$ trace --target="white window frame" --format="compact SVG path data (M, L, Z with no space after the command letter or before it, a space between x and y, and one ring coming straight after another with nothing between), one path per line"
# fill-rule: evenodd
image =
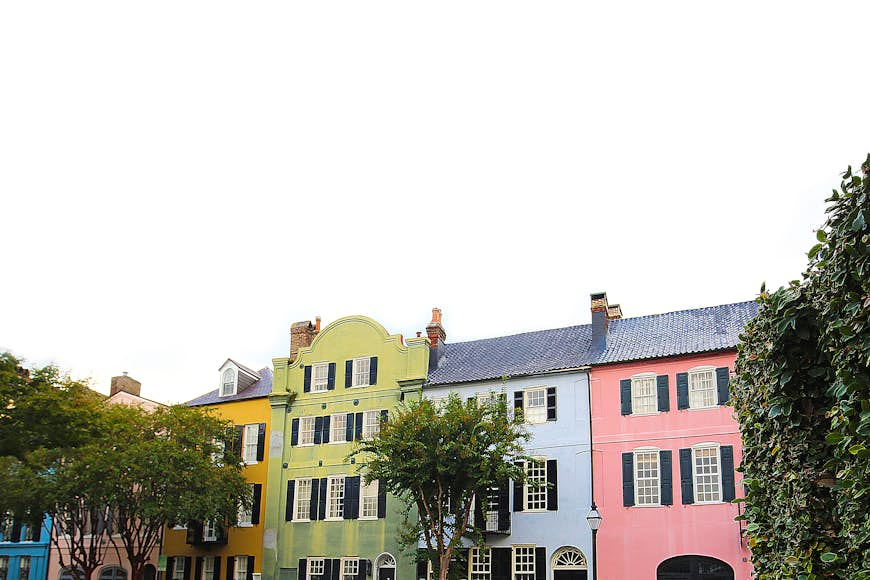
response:
M324 392L328 390L329 362L312 363L311 382L311 392ZM318 377L318 371L323 370L324 373L322 377Z
M252 527L253 525L252 518L253 520L253 505L249 508L245 510L240 503L237 519L238 517L237 527ZM254 490L254 484L248 484L249 494L248 492L249 497L253 498Z
M695 504L719 504L723 503L722 474L720 445L717 443L700 443L691 447L692 453L693 496ZM704 451L713 450L712 456L715 462L710 465L715 465L716 471L716 483L718 495L718 499L710 500L699 500L698 495L701 485L699 479L703 477L708 477L711 475L698 473L697 451Z
M543 476L543 486L536 489L532 488L529 484L532 478L529 471L532 467L533 461L526 462L524 466L527 476L526 480L523 485L523 503L524 511L531 512L542 512L547 511L548 506L547 497L547 457L533 457L535 463L539 465ZM533 500L539 504L543 502L543 507L529 507ZM540 499L540 494L542 494L542 499ZM532 495L534 493L534 500Z
M215 576L215 562L217 557L213 556L203 556L203 562L200 580L219 580ZM210 569L209 568L209 563L211 564Z
M543 424L547 422L547 386L536 386L523 389L523 418L525 423L530 424ZM543 400L543 404L532 407L530 404L531 397L542 392ZM534 414L529 412L532 408L536 409ZM541 408L541 412L536 410Z
M340 561L340 580L356 580L359 572L359 558L342 557ZM351 573L347 572L350 567Z
M298 446L314 446L315 429L316 425L314 416L307 416L305 417L300 417L299 426L299 435ZM304 425L310 422L310 429L303 429ZM310 438L310 440L303 442L303 434L306 434L306 438Z
M325 521L335 521L342 520L344 515L344 505L346 497L346 480L345 475L337 475L333 476L328 476L327 481L326 508Z
M633 465L634 505L637 507L661 507L661 474L660 449L649 447L633 449ZM655 459L655 467L656 475L654 478L649 476L641 478L639 475L640 464L639 455L652 455ZM640 483L641 479L650 482L655 481L654 487L658 501L654 502L645 501L641 502L640 487Z
M33 560L31 555L22 555L19 557L18 570L18 580L29 580L29 576L31 575L32 571ZM23 565L26 561L27 565L26 567L27 573L26 575L22 574L23 570L25 569Z
M702 366L692 368L687 371L688 377L688 387L689 409L708 409L718 406L717 379L714 366ZM702 374L706 374L709 373L712 387L701 389L693 382ZM697 403L697 398L701 396L706 397L709 392L710 404Z
M313 482L312 478L301 478L296 480L294 492L293 522L306 522L310 521L310 505L312 492ZM307 497L303 498L301 492L303 482L307 482ZM308 503L302 505L302 500ZM305 509L301 513L300 509Z
M362 436L363 440L368 440L379 434L380 430L380 422L381 410L369 410L363 412L363 421ZM374 417L374 422L369 418Z
M371 357L358 357L353 359L352 366L352 377L351 388L370 386L370 365Z
M212 444L218 448L218 451L213 451L210 455L212 464L222 466L226 448L226 442L220 439L212 439Z
M372 481L368 486L361 480L359 504L359 520L376 520L378 516L378 502L379 480ZM367 508L369 508L369 515L366 514ZM372 504L374 513L371 514Z
M490 487L487 491L487 511L483 514L485 519L484 528L487 531L499 531L499 524L498 520L499 512L499 488L497 487Z
M512 580L534 580L536 576L536 564L535 551L536 545L530 544L518 544L516 545L512 545L512 554L511 563L512 569L511 574ZM526 550L530 551L531 559L531 569L526 568L521 571L519 570L517 565L518 553L519 550Z
M212 520L206 520L203 525L202 532L202 538L203 542L216 542L218 538L218 528L216 522Z
M219 396L224 397L231 396L237 394L238 384L238 370L232 367L227 367L221 374ZM231 392L225 392L227 385L231 385ZM232 376L228 378L228 373L232 373Z
M491 578L492 570L492 551L491 547L487 547L481 548L473 546L470 550L468 568L468 580L487 580Z
M346 429L347 425L347 413L337 413L330 415L330 444L343 443L347 442L346 437L347 433Z
M248 556L235 556L234 561L233 580L247 580L247 576L248 572L247 568L248 566Z
M631 382L631 393L632 415L650 415L658 413L658 401L657 374L650 372L635 374L630 378ZM647 410L639 411L640 406L637 401L640 399L648 399L652 397L652 410ZM646 382L651 380L652 390L651 394L644 394L638 393L643 386L642 382Z
M310 558L310 556L307 560L307 572L306 577L308 580L312 580L317 577L321 580L325 580L325 558L321 557Z
M442 415L444 411L444 408L448 402L449 396L443 396L439 397L430 397L429 399L437 415Z
M258 463L257 458L257 449L259 442L259 424L245 424L243 431L243 440L242 444L243 454L243 461L248 465L254 465Z
M184 580L185 572L186 561L185 557L176 557L173 562L173 569L172 580Z

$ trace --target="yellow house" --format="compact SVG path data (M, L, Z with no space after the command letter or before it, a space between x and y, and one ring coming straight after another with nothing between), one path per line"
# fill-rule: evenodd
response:
M219 369L220 384L217 389L188 402L188 406L208 406L235 426L233 448L239 450L245 465L243 472L249 482L253 503L251 511L240 510L236 524L227 528L215 522L166 528L162 551L167 558L164 580L259 580L262 562L263 537L268 459L268 435L270 427L271 410L268 397L272 389L272 372L268 367L255 372L229 358Z

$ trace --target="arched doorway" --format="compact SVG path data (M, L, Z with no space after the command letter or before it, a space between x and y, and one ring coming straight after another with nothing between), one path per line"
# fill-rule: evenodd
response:
M396 576L396 560L390 553L383 553L375 560L375 580L395 580Z
M144 580L156 580L156 570L155 566L151 564L147 564L144 569Z
M553 571L553 580L587 580L588 568L587 561L582 551L575 547L568 546L560 548L555 551L552 558L551 567Z
M657 571L657 580L734 580L734 571L727 563L714 558L702 556L680 556L666 560L659 565Z

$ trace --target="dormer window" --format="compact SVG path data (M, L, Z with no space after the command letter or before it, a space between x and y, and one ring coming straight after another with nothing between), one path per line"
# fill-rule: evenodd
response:
M220 396L228 396L236 393L236 374L235 369L229 368L224 371L222 376Z
M263 370L259 372L251 369L231 359L227 359L224 363L218 370L220 379L218 393L219 397L225 397L238 395L259 381Z

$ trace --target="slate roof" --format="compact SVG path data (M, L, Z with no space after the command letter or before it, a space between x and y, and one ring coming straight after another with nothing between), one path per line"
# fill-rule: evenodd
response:
M586 366L674 356L736 348L742 327L757 313L757 304L753 301L630 318L610 321L606 350L595 353L591 347L591 324L554 329L459 343L448 343L436 369L429 373L428 385L440 385L536 374Z
M257 382L234 395L219 397L219 388L185 403L187 406L198 406L216 404L262 397L266 397L271 393L273 376L270 368L266 367L257 372L250 371L255 374L258 374L260 378Z

